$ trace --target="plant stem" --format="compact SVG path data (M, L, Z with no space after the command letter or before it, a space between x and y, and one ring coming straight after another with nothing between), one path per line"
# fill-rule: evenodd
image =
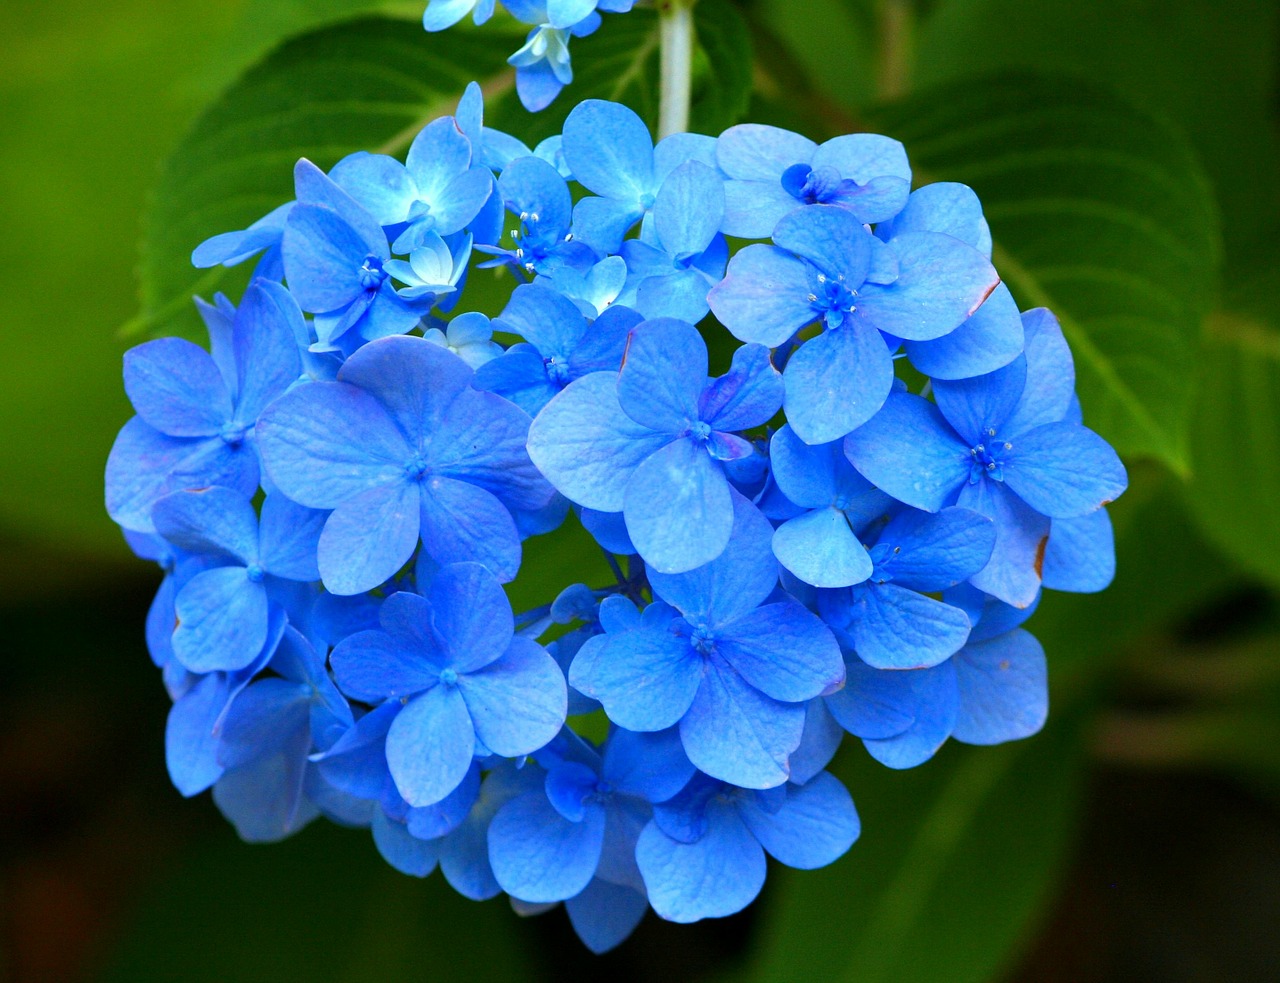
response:
M662 0L658 5L661 53L660 58L661 85L658 135L660 139L674 133L686 132L688 128L691 96L692 68L694 45L693 0Z
M914 0L881 0L878 7L879 37L878 41L877 90L878 98L887 100L901 97L907 93L912 66L915 19Z

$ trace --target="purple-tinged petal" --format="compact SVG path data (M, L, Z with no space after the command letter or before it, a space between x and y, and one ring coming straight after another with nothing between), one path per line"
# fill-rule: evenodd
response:
M469 388L473 372L460 358L445 348L420 338L396 336L383 339L363 346L345 362L338 376L340 381L367 391L378 400L398 426L410 446L419 448L445 420L456 398Z
M317 557L319 539L328 516L326 512L298 505L279 493L266 496L261 509L260 548L260 562L265 571L275 576L309 583L320 579Z
M1083 516L1069 519L1054 519L1050 526L1050 533L1042 570L1044 587L1054 590L1087 593L1101 591L1110 585L1115 575L1115 559L1114 536L1111 521L1104 508Z
M489 828L489 857L495 878L505 891L521 900L536 903L560 901L579 894L589 883L597 868L604 837L605 817L602 809L589 809L582 822L574 823L563 818L551 805L544 793L540 791L521 796L507 803L498 812Z
M653 908L663 919L687 924L708 917L723 917L741 910L753 901L763 886L767 869L764 851L731 804L712 800L707 807L707 833L693 843L682 843L668 837L654 822L645 827L637 843L637 858Z
M968 645L954 660L959 694L959 707L953 732L956 739L968 744L989 745L1027 737L1039 731L1046 720L1048 709L1047 671L1044 651L1039 642L1028 632L1018 629L986 642Z
M560 492L576 503L602 512L621 512L628 483L637 466L672 438L638 425L622 411L617 398L617 375L600 371L574 381L546 405L529 429L528 452L534 463Z
M232 566L205 571L192 578L178 593L175 603L178 626L173 635L172 644L175 658L188 669L197 673L242 669L254 660L268 637L268 598L263 584L250 580L244 567Z
M567 707L567 692L564 677L558 665L546 650L527 638L514 637L503 655L483 668L460 676L458 686L470 712L478 738L493 753L509 757L532 753L551 741L563 725Z
M1115 500L1127 488L1127 472L1113 448L1093 431L1072 423L1063 422L1047 424L1019 436L1005 458L1003 467L1005 483L1034 510L1054 518L1072 518L1093 512Z
M934 513L948 504L961 484L967 481L970 468L970 447L959 438L937 407L920 397L904 393L894 393L888 397L880 411L867 423L846 437L844 447L846 455L857 470L874 485L905 504Z
M623 510L629 537L649 566L660 573L681 573L709 563L721 554L729 541L734 513L730 487L720 464L712 459L701 444L690 436L671 443L649 456L633 473L625 494Z
M432 581L429 596L432 624L445 645L450 665L459 672L468 673L480 669L502 656L514 636L514 622L509 602L500 584L486 568L476 563L458 563L443 567Z
M428 806L443 800L464 780L470 768L475 746L474 733L467 706L457 688L441 684L414 698L396 717L387 733L386 748L387 762L397 789L411 806Z
M775 812L761 808L755 796L744 798L738 809L743 822L768 853L787 866L802 869L816 869L830 864L847 852L860 834L860 822L851 797L841 781L823 771L804 785L787 785L785 801Z
M747 683L733 668L712 654L708 659L702 682L691 706L680 722L681 738L690 760L705 774L747 788L768 788L783 784L789 777L788 758L799 744L803 729L805 713L802 705L779 702L763 694Z
M748 344L735 349L730 371L714 380L702 393L699 400L699 416L717 431L726 432L745 430L767 423L781 408L784 390L781 375L773 366L768 349L762 345Z
M783 375L787 418L794 432L807 443L824 443L839 439L864 424L875 415L891 392L894 372L892 357L880 333L862 321L852 319L837 329L826 331L804 343L790 358Z
M246 566L257 562L259 552L258 539L258 518L248 497L227 488L215 486L204 490L178 492L159 500L151 511L157 532L169 542L183 550L235 560Z
M896 337L911 340L928 340L942 336L956 328L976 311L1000 282L998 275L987 259L977 250L955 238L940 233L914 232L897 236L888 244L899 260L899 276L891 285L865 284L860 293L855 316Z
M702 664L686 638L677 635L669 628L639 628L590 638L577 653L569 669L569 682L575 689L601 702L610 718L620 726L632 731L656 731L671 727L686 713L698 689L702 675Z
M659 432L681 434L698 418L698 401L707 379L708 356L705 343L694 325L674 318L662 318L642 323L631 331L625 356L617 383L617 398L624 412L638 424Z
M231 397L216 364L204 349L186 340L171 337L153 340L129 350L124 357L124 382L126 391L140 418L159 431L174 437L204 437L218 435L232 416Z
M317 555L318 568L326 588L334 594L353 595L373 589L394 575L411 557L418 540L418 496L414 485L404 479L372 487L340 503L327 520L318 542Z
M772 246L753 243L741 250L730 260L725 278L709 292L707 300L712 312L739 339L746 342L756 342L772 347L780 346L797 331L815 320L817 315L808 298L810 289L808 268L805 263Z

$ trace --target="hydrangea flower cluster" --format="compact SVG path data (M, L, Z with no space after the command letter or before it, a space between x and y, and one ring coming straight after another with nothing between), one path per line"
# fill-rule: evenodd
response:
M858 133L819 144L775 127L742 124L714 137L679 133L654 145L643 121L624 106L589 100L570 113L562 137L535 151L486 126L474 84L453 116L428 124L401 160L360 152L325 172L304 159L296 167L296 201L195 249L196 265L258 263L241 301L201 302L209 348L171 337L147 342L125 355L125 388L138 414L120 432L106 468L106 505L136 551L166 571L147 622L147 644L173 701L165 738L170 775L185 796L206 790L247 841L279 840L318 816L368 829L387 862L415 877L440 872L466 898L506 895L522 914L564 903L579 936L596 952L619 944L649 909L678 923L731 914L752 902L766 879L766 854L791 867L820 868L847 852L860 830L850 793L826 769L846 732L892 769L925 763L948 739L990 745L1035 733L1047 715L1045 653L1022 626L1043 590L1100 591L1115 566L1107 505L1127 486L1113 449L1081 423L1071 355L1052 313L1019 311L991 264L989 231L975 193L958 183L912 187L904 148L886 137ZM520 571L524 541L579 522L606 552L616 583L568 586L546 607L514 614L503 587ZM478 258L516 284L496 318L466 308L466 284ZM433 2L434 24L490 4ZM537 5L563 22L597 3Z
M601 12L626 13L635 5L636 0L501 0L503 7L517 20L532 27L525 42L507 61L516 68L517 92L523 105L533 113L546 108L573 79L569 47L572 38L589 36L601 26ZM424 29L434 33L453 26L470 15L476 25L485 24L495 13L496 0L429 0L423 16Z

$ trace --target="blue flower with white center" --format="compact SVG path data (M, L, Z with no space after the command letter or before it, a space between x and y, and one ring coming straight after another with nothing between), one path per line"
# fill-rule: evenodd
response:
M484 563L501 580L513 579L521 558L520 536L512 512L542 509L554 493L530 462L525 449L529 415L501 397L471 389L472 370L452 352L418 337L392 337L366 345L345 362L336 381L303 384L274 403L258 423L264 466L276 486L294 501L312 508L333 509L319 540L318 567L327 589L337 594L356 594L378 587L409 561L421 536L424 551L439 564L468 560Z
M587 318L592 319L599 317L615 303L627 282L627 264L621 256L609 256L587 268L585 272L569 266L562 266L553 272L539 278L534 282L542 282L573 301Z
M676 798L655 807L653 819L640 834L636 856L654 910L666 920L685 923L732 914L751 904L763 886L766 874L766 852L782 863L802 870L827 866L845 853L860 834L860 822L850 795L838 779L823 771L802 785L791 784L766 791L747 790L698 774Z
M972 315L953 331L935 339L902 341L903 350L916 368L934 379L962 379L989 373L1008 364L1023 352L1024 340L1021 318L1009 289L1002 282ZM943 233L968 244L990 259L991 237L980 203L972 190L961 184L941 182L927 185L913 192L902 212L876 227L875 236L890 243L896 235L919 232Z
M473 369L477 369L503 354L503 348L492 340L492 326L489 318L479 313L464 313L452 319L443 330L439 328L431 328L424 332L424 339L449 350L460 358Z
M534 156L524 156L511 161L499 178L498 189L508 211L517 216L520 226L511 233L516 248L510 250L493 247L481 247L480 251L494 254L499 258L481 265L488 267L505 264L527 274L550 274L565 266L589 269L599 258L589 246L574 239L571 233L572 201L566 181L551 163Z
M472 145L451 116L430 121L413 140L403 164L391 156L358 152L343 159L331 170L331 179L364 208L383 227L402 227L391 246L395 253L409 253L423 245L431 235L448 236L463 230L475 219L493 192L493 179L488 169L472 163Z
M1094 432L1065 418L1071 405L1074 377L1069 350L1053 316L1041 308L1024 315L1027 353L1003 369L971 380L934 382L936 404L906 393L892 395L879 414L845 440L845 453L864 476L904 503L932 512L954 503L992 518L996 527L996 542L990 563L971 579L975 586L1015 606L1027 606L1037 595L1051 519L1072 519L1090 514L1119 496L1127 487L1127 475L1114 450Z
M672 573L690 570L720 556L729 540L735 510L723 462L753 455L752 445L734 432L764 424L778 411L782 384L763 346L746 345L736 351L730 373L711 381L707 379L708 356L705 344L694 326L669 318L642 323L631 332L626 358L620 373L592 373L573 382L543 408L529 431L528 452L539 469L570 501L600 512L623 512L629 537L652 570Z
M733 540L720 558L687 574L666 575L651 571L649 577L655 600L638 619L606 617L606 610L630 602L609 600L602 604L601 620L606 632L585 642L568 674L572 687L600 701L612 721L632 731L655 731L678 725L684 749L695 766L707 774L744 787L767 788L784 783L789 777L788 757L799 746L805 718L804 702L839 685L844 675L838 645L822 621L791 599L768 603L777 585L778 567L770 547L772 526L750 503L737 496Z
M726 277L707 296L712 312L741 340L777 347L815 320L824 330L798 346L787 362L784 376L788 422L805 443L824 443L844 436L876 414L892 388L894 373L890 346L902 339L925 340L940 337L955 329L977 309L1000 280L988 260L966 243L945 234L927 232L903 233L886 245L871 235L850 211L837 206L817 205L792 211L779 222L772 236L776 245L752 244L731 258Z
M489 854L496 880L512 896L534 904L574 899L596 879L644 893L644 885L635 861L635 840L651 815L651 803L664 801L679 792L694 774L674 730L642 735L614 729L600 752L569 731L537 756L547 773L543 786L508 802L497 812L489 831Z
M809 446L799 439L789 425L785 425L771 438L770 457L774 482L782 494L799 509L778 526L773 536L773 550L781 565L804 582L821 588L844 587L862 582L872 575L873 562L860 538L866 527L887 514L894 500L868 483L849 463L839 442Z
M847 680L845 688L824 698L829 711L846 730L861 738L869 753L887 767L903 769L917 766L932 757L949 736L969 744L989 745L1028 737L1042 728L1048 709L1047 673L1043 649L1032 635L1018 627L1033 609L1016 609L984 596L973 588L963 587L947 592L946 599L969 610L974 627L965 646L951 658L931 668L904 671L876 669L864 664L849 644L845 649Z
M957 586L982 568L991 556L996 531L990 519L968 510L952 507L933 514L904 509L894 516L867 551L874 569L866 580L850 589L823 593L819 599L819 609L827 623L849 632L861 660L878 669L923 669L949 658L964 645L970 633L970 620L965 611L928 595Z
M552 739L564 723L567 696L564 678L551 656L539 645L515 633L510 605L496 578L478 563L445 565L435 576L427 598L403 592L390 596L380 609L381 629L352 635L336 647L331 658L339 687L351 698L372 704L404 703L386 733L386 760L398 791L411 806L428 806L441 801L458 787L471 768L472 758L492 753L510 757L532 753Z
M307 780L315 781L315 767L308 759L313 747L329 744L354 723L349 706L327 675L324 659L295 629L287 627L268 667L277 675L258 678L240 693L227 712L221 731L218 760L225 770L213 788L214 803L235 826L240 836L248 842L273 842L291 835L320 813L307 794Z
M726 205L723 232L741 238L768 238L784 215L805 204L829 204L847 208L861 223L872 224L892 218L907 204L912 172L900 142L874 134L842 135L819 145L798 134L771 126L747 123L728 128L717 140L716 161L728 180L725 186Z
M233 267L259 253L263 254L254 271L254 276L277 281L283 278L281 243L287 217L294 203L288 201L253 223L246 229L213 236L196 247L191 256L192 265L201 269L219 265Z
M563 154L575 179L597 197L585 197L574 207L573 228L576 238L586 242L602 254L617 254L628 229L653 209L662 184L673 169L693 159L715 168L715 140L695 134L673 134L654 145L646 125L635 112L623 105L596 100L584 100L569 115L564 125Z
M213 567L193 575L175 596L177 623L172 640L173 657L194 673L239 669L250 663L264 644L268 631L270 596L268 576L304 582L319 580L315 551L326 513L301 507L279 495L268 495L263 504L261 523L249 499L240 492L216 486L203 491L181 491L157 501L152 513L158 534L184 551L209 557Z
M468 234L457 237L454 250L443 238L431 233L409 256L407 261L392 259L383 264L384 271L407 286L397 289L397 295L404 300L416 302L427 308L433 303L440 303L441 309L451 308L457 301L456 293L465 276L472 249L472 239Z
M638 314L624 307L611 308L590 324L572 301L540 282L517 287L503 312L494 320L498 330L512 333L526 339L478 370L474 383L475 388L497 393L534 415L570 383L594 372L614 372L621 367L629 335L642 319Z
M107 513L125 529L146 533L155 531L150 511L157 500L177 490L222 485L251 496L259 485L259 464L254 448L254 427L263 408L299 378L300 363L288 310L301 321L297 306L280 285L259 279L246 292L228 334L212 327L210 352L179 338L161 338L136 347L125 354L125 388L138 415L119 432L108 459L105 476Z
M431 304L407 301L398 296L385 266L391 256L386 236L376 219L330 178L308 161L302 159L294 170L298 200L286 222L282 245L285 274L292 294L301 308L314 316L318 352L358 346L362 341L407 332L415 326Z
M638 310L647 318L674 317L696 324L708 313L707 293L723 277L729 249L719 230L724 207L723 181L715 170L696 160L681 164L666 178L657 196L650 221L646 222L640 238L623 242L620 252L628 267L628 279L619 301Z

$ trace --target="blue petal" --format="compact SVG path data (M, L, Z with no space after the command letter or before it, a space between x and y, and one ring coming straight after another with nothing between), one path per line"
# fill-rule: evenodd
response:
M1083 516L1070 519L1054 519L1051 523L1048 545L1045 552L1043 568L1043 586L1055 590L1088 593L1100 591L1109 586L1115 575L1115 558L1114 537L1111 521L1104 508Z
M714 169L698 161L690 161L679 166L664 180L653 209L654 228L664 249L674 257L687 257L703 252L719 231L725 207L722 179Z
M638 115L624 105L596 100L586 100L573 109L565 121L563 143L564 154L575 179L594 194L625 201L635 201L652 190L653 170L653 145L648 129Z
M783 218L774 231L773 240L779 246L811 262L821 272L831 277L844 277L850 290L858 290L866 277L870 264L874 239L855 216L845 209L833 206L816 205L797 209Z
M213 730L228 700L228 685L224 674L211 674L203 677L183 696L175 702L168 715L165 736L166 763L171 780L180 793L189 798L212 786L224 771L217 759L217 740Z
M130 400L141 418L161 432L176 437L197 437L218 435L233 413L231 399L222 376L208 352L194 344L179 338L160 338L131 349L124 355L124 384Z
M927 668L947 659L963 646L969 635L970 625L967 615L960 609L892 583L871 586L863 596L859 618L852 625L851 632L859 656L873 668L903 670Z
M436 842L417 838L411 835L404 824L387 818L382 809L375 809L371 826L374 841L380 854L393 868L406 875L423 878L435 871L438 861L439 847Z
M519 534L510 511L493 495L474 484L443 477L435 477L420 484L421 498L420 517L423 548L439 564L472 561L483 564L500 582L510 582L519 570L521 555Z
M530 112L538 112L547 107L558 95L566 83L560 76L563 71L558 72L555 66L547 59L532 64L518 67L516 76L517 94L523 106ZM535 29L529 37L537 33L539 29Z
M636 855L653 908L663 919L683 923L694 922L706 917L723 917L741 910L753 901L763 886L766 874L765 853L730 803L713 802L708 807L708 827L705 835L694 843L681 843L669 837L655 823L650 823L639 836Z
M626 532L624 516L620 513L600 512L585 508L579 510L579 517L583 526L600 545L609 552L619 555L634 555L636 551Z
M600 253L612 254L618 251L623 241L623 237L643 214L643 209L636 198L617 199L606 197L588 197L580 200L573 209L573 232L575 240L584 242Z
M298 743L292 751L279 751L244 767L229 771L222 776L213 788L213 801L225 817L231 821L242 840L252 843L277 842L293 834L320 815L319 809L304 796L305 768L305 746ZM296 740L303 741L307 736L304 731Z
M238 309L233 328L233 351L238 381L235 420L244 427L252 426L269 403L282 394L298 379L302 369L297 341L308 334L298 303L289 291L280 284L257 279L246 291Z
M366 392L342 383L317 382L303 385L281 397L264 412L256 428L257 442L268 474L276 486L295 502L313 508L331 508L373 487L402 479L413 451L380 403Z
M330 515L319 538L317 552L318 569L327 589L335 594L354 595L373 589L391 577L409 560L418 541L417 488L406 480L400 480L372 487L339 504Z
M909 676L912 684L912 695L916 710L914 722L909 729L901 734L882 740L864 739L864 745L873 758L890 768L903 769L915 767L931 758L950 735L957 715L959 698L953 659L929 669L918 670L902 674Z
M457 688L441 684L417 696L396 716L387 734L386 749L387 763L400 793L411 806L428 806L438 802L454 791L467 775L475 747L475 737L467 706Z
M588 327L586 320L570 300L542 283L519 285L513 292L506 306L495 322L501 330L519 335L535 347L544 357L555 356L565 357L583 339Z
M449 662L458 672L470 673L487 665L504 655L514 636L514 622L510 604L500 584L486 568L477 563L458 563L442 567L433 579L429 594L432 625L445 645Z
M1012 362L1023 351L1024 339L1022 320L1013 296L1002 282L972 315L953 331L931 341L907 341L904 348L913 365L921 372L935 379L954 380L970 378L992 372Z
M781 524L774 534L771 545L779 563L804 582L819 587L829 588L850 586L866 580L872 573L873 565L868 553L851 528L843 512L834 508L818 508Z
M361 151L343 158L330 170L330 177L359 203L384 227L406 221L415 198L415 187L404 165L394 158L381 154L372 154Z
M267 495L261 506L260 553L262 567L272 575L294 580L311 582L321 579L317 563L318 541L327 518L325 511L309 509L292 502L280 494Z
M692 621L722 624L747 614L765 601L777 585L778 568L771 549L772 527L759 511L741 495L732 494L732 528L729 547L715 560L688 572L677 574L666 574L653 570L647 571L650 583L655 595L675 606Z
M987 516L995 522L996 540L989 564L970 579L973 585L1011 605L1025 608L1036 600L1039 590L1044 553L1050 528L1050 520L1032 509L1002 484L981 478L976 484L966 484L961 489L958 504Z
M774 434L770 442L770 460L774 478L779 488L790 501L806 509L819 509L834 505L838 496L853 495L866 491L870 486L851 466L843 453L842 445L836 441L820 444L808 444L799 438L788 423Z
M784 783L789 776L788 757L799 745L805 718L803 705L780 703L761 693L742 679L734 669L713 654L708 660L702 683L692 704L680 723L681 738L689 758L699 770L713 777L747 788L768 788Z
M826 697L824 701L831 714L844 729L855 736L863 738L884 739L906 732L916 720L917 702L913 693L914 672L876 670L868 666L856 655L849 652L846 664L846 685L843 689Z
M809 300L809 272L805 263L772 246L753 243L735 254L729 263L726 277L709 292L707 300L711 310L725 327L742 341L759 343L772 347L780 346L799 329L814 321L817 315Z
M576 689L602 703L611 721L632 731L658 731L672 726L688 711L700 684L703 666L686 639L675 634L667 627L636 629L592 637L581 647L570 667L569 682Z
M743 181L780 181L782 172L795 163L809 162L818 146L807 138L787 130L762 124L745 123L730 127L718 139L716 150L717 162L725 174L732 178Z
M860 835L860 821L851 798L841 781L823 771L804 785L787 785L785 799L780 808L772 812L760 807L757 796L745 797L738 808L743 822L768 853L784 864L798 869L816 869L832 863L846 852Z
M520 900L536 903L561 901L579 894L588 884L596 871L604 838L605 813L599 808L589 809L582 822L574 823L562 818L540 790L512 800L499 810L489 829L489 855L495 877L504 890Z
M1047 670L1043 648L1033 636L1024 630L1018 629L986 642L968 645L954 660L959 696L959 707L953 733L956 739L969 744L989 745L1027 737L1039 731L1047 718L1048 708Z
M642 892L595 878L582 892L566 901L565 905L571 924L580 939L593 954L600 955L616 947L628 938L643 918L648 909L648 899Z
M177 492L158 501L151 512L157 532L172 544L186 551L235 560L246 566L257 562L259 553L258 536L258 518L249 499L231 489L215 486L205 490Z
M406 168L416 187L418 198L435 206L449 184L456 176L466 171L471 163L471 145L452 117L441 117L430 122L415 137L406 156Z
M721 467L695 439L686 437L676 440L649 456L632 474L624 499L623 508L629 537L650 568L663 573L680 573L708 563L720 555L729 541L734 513L729 485Z
M364 237L336 212L327 207L298 203L290 212L282 244L286 273L291 290L302 308L315 314L341 310L366 291L361 276L361 268L370 254L383 261L390 256L384 236L380 245Z
M861 320L851 319L838 329L826 331L804 343L790 358L783 375L787 419L795 432L806 443L823 443L841 438L868 421L883 405L893 386L893 361L882 335Z
M840 685L844 679L844 665L836 639L819 618L794 601L788 600L763 606L728 624L722 625L716 632L716 652L752 686L774 699L789 702L806 701Z
M492 752L509 757L532 753L547 744L563 726L567 708L567 692L564 677L558 665L546 650L527 638L514 637L501 657L483 668L460 676L458 686L469 710L478 738Z
M429 0L423 15L425 31L433 32L443 30L457 23L478 7L477 0ZM480 23L480 10L476 9L476 23Z
M993 437L1000 441L1006 440L1009 433L1006 423L1023 395L1026 377L1026 362L1024 358L1018 358L1007 366L982 376L953 381L935 380L934 391L938 408L962 439L969 441L971 446L990 442Z
M806 784L824 769L838 751L845 732L827 708L826 701L822 699L813 699L806 704L805 725L800 744L789 758L790 782L797 784Z
M1021 400L1006 422L1006 428L1010 434L1020 434L1043 424L1068 419L1074 404L1075 374L1072 355L1056 318L1048 309L1038 308L1022 314L1022 323L1026 339L1026 382Z
M1004 462L1004 478L1008 486L1036 511L1054 518L1071 518L1091 513L1115 500L1127 488L1127 472L1113 448L1093 431L1073 423L1063 422L1047 424L1017 437Z
M511 350L480 366L476 371L473 384L477 389L495 393L514 403L531 416L535 416L561 390L549 379L543 357L536 351L530 348L521 351Z
M594 12L597 5L597 0L546 0L547 22L556 28L566 29L574 26Z
M631 331L624 362L618 377L617 398L624 412L637 423L655 431L680 434L698 419L698 399L706 383L708 358L705 343L694 325L674 318L663 318L642 323Z
M244 567L232 566L206 571L193 577L176 596L175 609L179 623L172 640L175 658L191 671L201 673L217 670L236 670L248 665L259 652L268 635L268 602L265 587L250 580Z
M477 800L480 789L480 765L474 761L465 779L450 795L433 806L412 808L408 812L407 826L412 835L421 839L435 839L449 834L465 822Z
M750 239L769 238L780 220L801 204L779 182L780 171L768 180L728 180L724 182L725 209L721 229L725 235Z
M615 727L611 731L603 751L601 775L620 793L639 797L650 802L662 802L675 796L693 776L695 768L685 755L677 727L651 733L638 733Z
M716 431L725 432L745 430L766 424L781 408L784 393L781 375L773 366L768 349L762 345L747 344L735 350L729 372L713 381L702 393L699 400L699 416Z
M430 628L431 607L422 597L406 592L398 592L386 600L381 611L384 629L358 632L340 641L334 650L331 659L338 684L347 695L368 703L402 699L434 686L445 663L445 655Z
M850 178L863 186L877 177L893 177L910 182L912 175L905 150L897 140L876 134L863 133L839 136L825 142L815 150L811 159L813 167L831 166L845 178Z
M904 393L891 394L879 412L869 421L845 439L845 453L858 471L872 483L901 502L928 511L936 511L945 506L968 477L970 465L969 445L962 442L936 407L920 397Z
M579 505L605 512L621 512L628 483L638 465L671 439L639 425L623 412L617 397L617 375L599 371L572 382L541 411L529 429L528 452L534 463L561 493Z
M943 233L960 240L989 257L991 250L990 232L977 196L967 185L951 182L935 182L913 191L901 211L888 221L877 227L877 235L886 240L903 233L914 232L930 232Z
M634 303L635 309L648 319L675 318L692 323L700 322L709 309L706 299L713 282L700 269L685 269L658 275L648 276L639 281Z
M989 560L995 540L995 531L991 520L972 511L949 506L935 515L905 510L899 513L882 532L879 541L898 550L890 561L894 584L925 593L947 589L977 573Z
M856 315L895 337L911 340L926 340L939 337L956 328L976 311L1000 282L998 275L987 259L977 250L954 238L939 233L920 232L898 235L888 244L899 260L899 278L889 285L866 284L860 292Z

